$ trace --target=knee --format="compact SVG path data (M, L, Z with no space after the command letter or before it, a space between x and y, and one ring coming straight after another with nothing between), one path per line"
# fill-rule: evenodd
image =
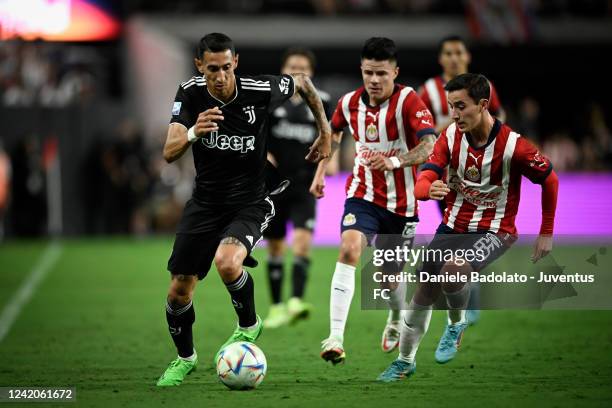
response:
M294 255L302 257L308 257L310 249L312 237L312 232L305 229L300 228L295 231L294 235L293 244L293 251Z
M218 251L214 258L214 262L217 270L221 277L224 282L230 282L238 278L240 273L242 270L242 260L238 257L233 254L227 253L223 251Z
M469 263L453 261L448 261L450 262L445 263L440 273L441 275L445 275L448 277L441 284L441 288L443 292L448 293L455 292L462 289L465 283L458 281L454 282L452 279L448 279L449 276L468 276L472 269Z
M269 255L272 257L280 257L284 255L284 244L282 240L281 240L272 239L268 241L268 245Z
M181 275L173 275L169 289L167 298L169 303L173 305L184 305L188 303L192 300L194 287L197 281L197 276Z
M342 240L340 251L340 262L351 265L355 265L359 262L359 258L361 254L361 243L353 240Z
M294 256L298 256L307 258L309 255L310 246L308 242L300 241L302 242L294 242L293 248L293 252Z
M428 306L433 305L436 301L440 293L441 288L439 284L430 284L418 284L413 297L413 301L418 304L424 306Z

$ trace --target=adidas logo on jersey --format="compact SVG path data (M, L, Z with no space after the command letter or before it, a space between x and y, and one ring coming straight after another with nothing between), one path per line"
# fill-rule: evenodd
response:
M236 135L232 136L224 135L223 134L219 135L217 131L213 131L204 135L201 139L203 145L209 148L217 148L221 150L229 150L237 151L244 153L255 149L255 136L240 136Z

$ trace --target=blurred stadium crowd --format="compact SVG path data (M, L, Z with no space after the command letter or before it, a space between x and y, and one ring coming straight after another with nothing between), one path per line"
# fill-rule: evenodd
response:
M159 134L145 135L142 127L126 108L111 129L100 129L99 137L86 145L82 154L77 157L58 156L64 161L70 160L78 171L78 199L84 210L84 227L80 234L142 234L173 231L184 202L190 197L194 174L190 155L176 163L166 164L160 152L166 129L159 129ZM127 106L118 73L122 68L121 45L30 42L13 40L0 42L0 105L3 110L14 108L29 110L34 114L42 109L67 110L76 114L100 101L114 101ZM535 141L552 161L557 171L612 171L612 137L609 106L597 100L582 101L573 118L559 120L560 126L542 126L542 102L529 94L528 90L518 97L507 98L502 85L498 91L510 125ZM12 236L34 236L48 233L49 178L47 174L55 152L53 148L54 133L38 125L39 133L17 134L0 134L0 238L6 230ZM330 15L349 13L418 13L438 15L464 13L474 1L450 2L435 0L310 0L281 2L277 0L215 0L210 2L182 1L178 7L172 3L172 11L179 13L207 11L241 13L268 13L276 11ZM612 1L556 1L515 2L529 5L529 11L541 15L580 15L586 17L611 14ZM132 8L142 11L166 12L172 2L157 1L128 1ZM351 169L354 151L351 140L344 140L341 155L341 170ZM324 86L334 78L322 76L314 79L337 100L341 93ZM421 82L407 84L416 88L427 78L420 78ZM486 1L493 7L496 1Z
M612 12L612 6L609 1L593 0L557 0L535 1L475 0L454 1L438 0L212 0L205 2L194 0L188 0L178 3L172 3L162 0L133 0L127 2L131 8L147 12L155 12L159 11L181 13L204 12L233 13L290 13L311 14L331 16L336 15L348 15L377 13L384 14L410 14L414 13L436 15L460 15L464 13L466 7L482 7L486 5L492 8L517 7L540 16L558 16L562 15L597 16Z

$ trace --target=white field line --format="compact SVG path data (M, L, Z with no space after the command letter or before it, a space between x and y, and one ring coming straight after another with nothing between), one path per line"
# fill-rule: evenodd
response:
M62 245L56 242L51 242L40 257L38 261L20 287L6 305L0 316L0 343L4 339L9 332L13 324L23 308L29 301L39 285L46 275L51 271L58 260L62 252Z

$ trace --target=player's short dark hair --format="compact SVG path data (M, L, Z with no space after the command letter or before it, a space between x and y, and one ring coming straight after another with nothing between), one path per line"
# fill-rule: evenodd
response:
M458 42L462 43L465 47L467 49L468 49L468 45L464 38L458 35L451 35L443 38L439 41L438 46L438 54L440 54L446 42Z
M465 89L470 97L477 103L482 99L490 100L490 84L487 78L483 74L469 73L459 75L448 82L445 87L445 90L449 92Z
M370 59L378 61L383 61L387 60L397 62L397 48L393 40L383 37L372 37L365 42L361 54L361 59Z
M316 58L313 52L306 48L297 47L293 47L286 50L282 57L281 62L281 67L284 67L290 57L295 56L302 56L306 58L309 62L311 69L314 71L316 64Z
M200 39L195 51L197 58L202 58L206 51L211 52L222 52L226 50L230 50L233 56L235 53L235 49L234 44L231 38L224 34L220 33L209 33Z

